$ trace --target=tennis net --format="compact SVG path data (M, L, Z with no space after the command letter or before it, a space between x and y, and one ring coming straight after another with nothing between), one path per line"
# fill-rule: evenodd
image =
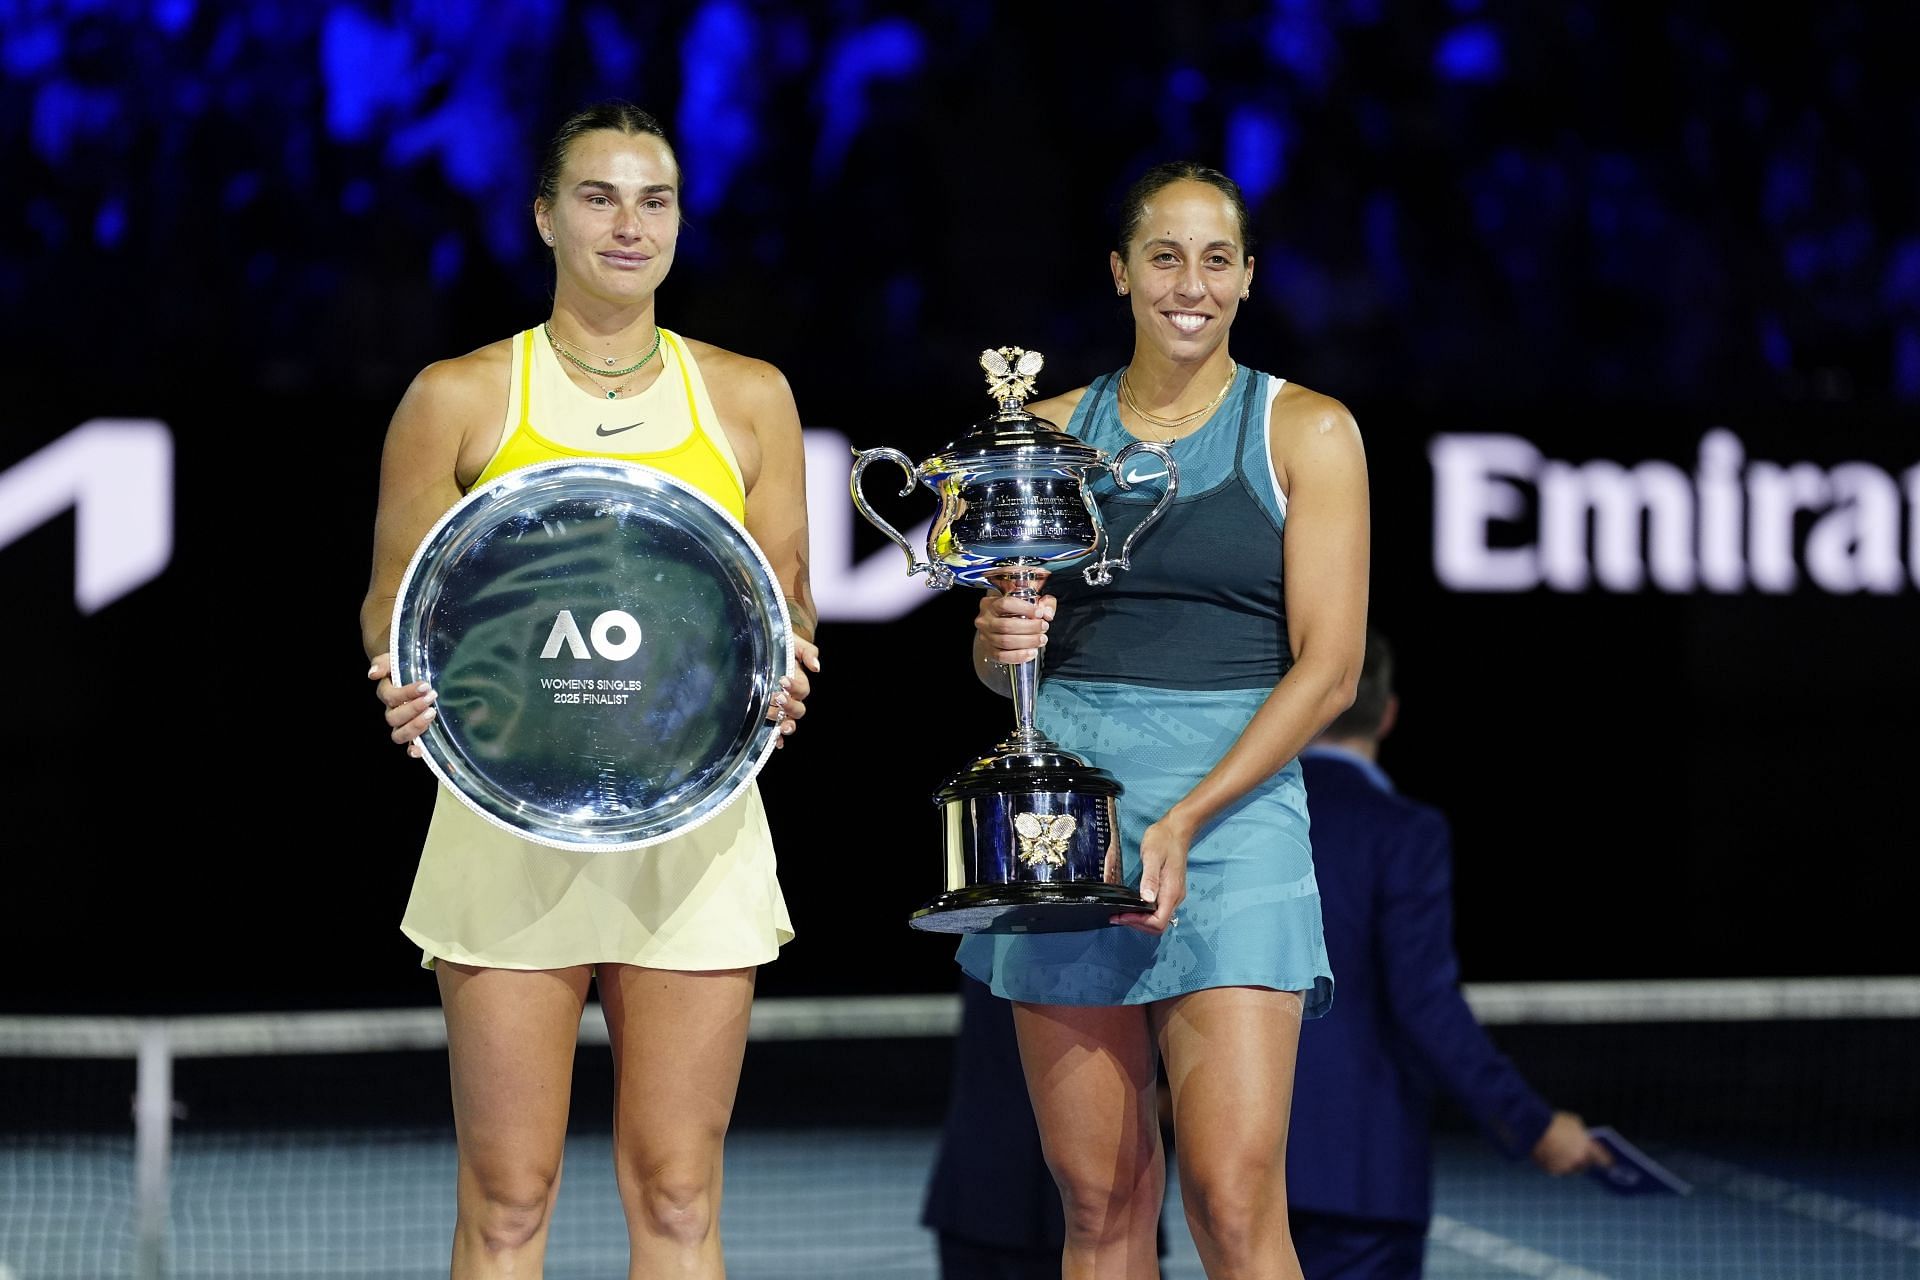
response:
M1466 995L1503 1049L1554 1103L1611 1126L1692 1185L1691 1195L1621 1197L1589 1179L1553 1180L1497 1157L1456 1113L1441 1116L1429 1276L1709 1280L1920 1278L1920 977L1754 981L1470 985ZM444 1274L453 1216L455 1153L447 1094L444 1027L436 1009L147 1019L0 1017L0 1280L189 1277L375 1278ZM917 1219L942 1115L959 1007L951 995L760 1000L729 1146L722 1228L735 1278L934 1277L934 1243ZM626 1242L612 1171L610 1055L597 1005L582 1022L565 1180L551 1230L547 1275L561 1279L625 1274ZM1179 1215L1172 1187L1165 1276L1201 1276Z

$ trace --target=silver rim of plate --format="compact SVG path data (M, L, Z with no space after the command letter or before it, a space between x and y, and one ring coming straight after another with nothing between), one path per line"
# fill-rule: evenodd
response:
M637 463L595 458L540 463L506 473L463 497L421 541L399 585L390 636L396 684L427 679L439 694L440 715L420 740L428 766L454 796L491 824L545 846L582 852L639 849L689 832L719 816L752 782L778 742L778 726L764 715L792 661L791 624L779 580L746 529L711 497L678 479Z

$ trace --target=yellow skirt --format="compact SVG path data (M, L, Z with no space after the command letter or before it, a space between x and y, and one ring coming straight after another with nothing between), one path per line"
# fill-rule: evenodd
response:
M637 850L588 853L551 848L520 838L485 820L442 786L401 928L423 951L423 965L440 958L460 964L509 969L546 969L610 962L685 971L752 967L770 960L793 935L757 783L707 822L685 835Z

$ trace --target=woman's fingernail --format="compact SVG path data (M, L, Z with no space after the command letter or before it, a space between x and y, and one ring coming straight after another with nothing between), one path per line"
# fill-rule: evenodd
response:
M797 727L796 721L786 720L781 723L780 732L784 735L789 735L793 733Z
M437 707L430 706L422 711L419 718L429 720L433 719L437 717Z
M432 703L437 701L437 692L428 688L422 695L422 700Z
M377 664L370 666L367 672L367 676L371 678L377 675L378 669Z

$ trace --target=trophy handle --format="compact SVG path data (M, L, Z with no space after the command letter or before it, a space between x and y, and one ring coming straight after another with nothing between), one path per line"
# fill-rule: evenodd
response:
M909 576L923 572L928 574L927 587L946 590L953 582L952 571L945 566L918 559L913 548L906 539L890 522L873 510L864 498L861 485L862 475L868 465L876 460L893 461L908 474L907 484L898 493L903 497L911 495L920 482L919 469L906 455L893 448L882 447L865 450L854 450L855 461L850 480L850 488L853 504L861 515L903 550L909 562Z
M1089 585L1100 586L1110 583L1113 569L1130 569L1130 550L1135 540L1159 519L1176 495L1178 486L1177 468L1166 445L1137 439L1120 450L1104 464L1120 490L1130 490L1134 485L1124 475L1125 463L1138 453L1152 453L1164 463L1166 484L1163 494L1147 516L1129 532L1122 544L1118 558L1104 557L1083 570L1083 576Z

